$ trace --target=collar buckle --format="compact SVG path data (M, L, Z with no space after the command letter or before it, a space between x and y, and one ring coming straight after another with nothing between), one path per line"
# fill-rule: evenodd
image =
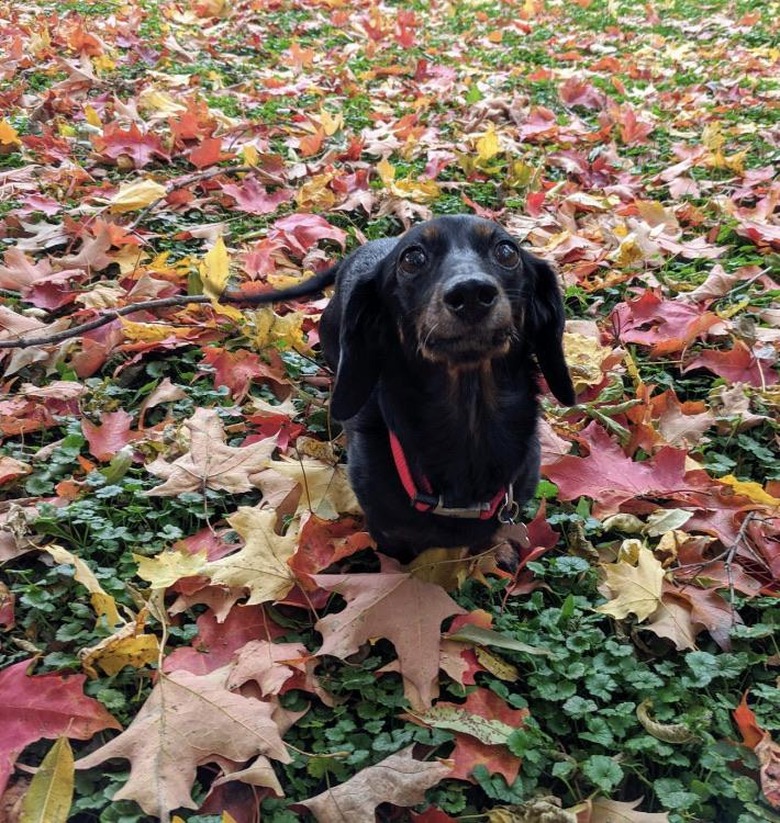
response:
M505 525L516 524L520 522L520 507L518 502L514 499L513 490L513 486L510 482L508 486L502 502L498 509L497 513L498 521Z

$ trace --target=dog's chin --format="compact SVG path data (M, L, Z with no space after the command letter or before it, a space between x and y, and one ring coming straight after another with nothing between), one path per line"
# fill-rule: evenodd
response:
M451 367L468 367L477 366L498 357L505 356L509 351L511 343L511 328L502 328L491 331L476 333L467 336L441 337L429 336L420 347L420 352L424 358L432 362L445 364Z

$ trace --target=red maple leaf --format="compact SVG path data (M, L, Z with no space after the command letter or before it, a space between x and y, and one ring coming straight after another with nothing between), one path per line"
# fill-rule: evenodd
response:
M320 573L329 566L358 551L372 546L373 542L367 532L361 530L361 524L356 518L348 516L338 520L324 520L311 513L306 519L300 528L298 549L288 563L298 579L304 582L309 575Z
M237 651L250 641L263 639L272 641L284 634L285 630L275 624L262 605L233 607L224 622L220 623L213 611L204 612L196 621L199 632L192 642L191 647L179 647L166 657L164 664L164 671L169 672L184 669L196 674L206 674L230 662Z
M277 397L283 398L290 394L290 382L284 375L284 367L277 353L272 359L277 361L270 365L257 354L243 349L232 351L217 347L205 349L203 362L214 370L214 386L227 386L235 402L241 402L246 395L253 381L268 384Z
M611 321L620 341L650 346L652 356L663 356L682 351L694 340L716 324L722 322L714 313L703 311L699 307L661 298L655 291L647 290L639 298L618 304L612 312Z
M450 756L456 764L449 777L473 781L471 774L476 766L482 765L492 774L501 774L509 785L513 783L519 772L521 760L503 744L488 744L465 732L455 731L456 746ZM478 724L480 719L487 721L499 721L507 726L517 729L522 727L525 719L529 714L527 709L513 710L499 697L489 689L478 688L469 695L463 704L438 702L434 710L452 708L474 716Z
M735 340L732 348L726 351L716 350L706 350L701 352L683 367L682 372L685 373L697 368L705 368L732 383L741 382L759 388L776 384L778 380L778 374L772 367L775 359L774 352L760 355L740 340Z
M137 433L131 433L132 415L122 410L114 412L103 413L100 424L95 424L86 418L82 419L82 430L88 442L90 453L99 460L108 461L121 449L137 437Z
M595 110L603 108L606 100L604 93L595 88L591 83L584 79L573 76L566 80L558 90L558 96L565 105L572 106L579 106L589 109Z
M143 134L134 122L127 130L114 123L106 123L102 135L97 135L92 138L94 149L104 157L116 161L123 156L129 158L135 168L142 168L152 162L154 158L170 161L170 156L164 149L160 138L153 134Z
M323 239L332 239L344 249L347 235L345 231L332 225L321 216L313 214L293 214L276 221L269 233L269 240L281 239L286 247L296 255L303 257L313 244Z
M281 204L287 202L292 199L294 193L291 189L281 188L269 194L265 187L260 184L255 178L248 178L240 183L230 183L222 186L223 192L235 200L237 209L250 214L260 215L274 213Z
M28 659L9 666L0 672L0 724L3 730L0 740L0 795L5 788L17 757L26 746L42 738L55 739L61 736L83 740L89 739L97 732L108 728L121 729L121 725L98 700L82 694L86 675L64 675L52 673L35 676L28 673L33 661Z
M190 151L188 157L191 163L199 169L202 169L216 164L231 157L233 155L222 152L222 137L207 137L201 141L201 143Z
M629 458L598 423L593 422L581 432L581 439L591 448L588 457L566 456L553 463L543 467L544 475L558 486L560 500L571 500L581 496L587 496L595 501L594 514L599 517L618 512L622 503L641 497L669 496L692 488L685 478L686 450L664 447L651 459L641 462Z

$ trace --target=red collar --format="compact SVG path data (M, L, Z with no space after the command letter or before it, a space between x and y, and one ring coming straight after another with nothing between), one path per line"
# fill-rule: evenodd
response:
M466 518L486 520L492 518L502 506L499 516L503 523L502 514L508 514L509 518L516 516L516 504L512 497L512 487L501 488L491 500L479 503L464 508L446 507L443 496L435 496L428 479L424 476L420 477L421 494L416 485L398 437L393 432L389 431L390 444L395 466L404 489L409 497L412 504L418 511L458 518Z

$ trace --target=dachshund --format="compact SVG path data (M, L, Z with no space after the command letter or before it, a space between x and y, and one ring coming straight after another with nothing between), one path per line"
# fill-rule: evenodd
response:
M335 292L321 318L320 337L324 355L335 374L330 413L346 429L348 474L379 550L406 563L429 547L468 547L478 552L491 546L503 522L512 522L520 506L533 495L539 478L540 446L537 434L539 371L556 399L569 406L576 400L563 352L564 307L556 273L550 265L527 252L498 224L476 216L444 216L415 225L400 237L369 241L319 277L319 286L335 280Z

